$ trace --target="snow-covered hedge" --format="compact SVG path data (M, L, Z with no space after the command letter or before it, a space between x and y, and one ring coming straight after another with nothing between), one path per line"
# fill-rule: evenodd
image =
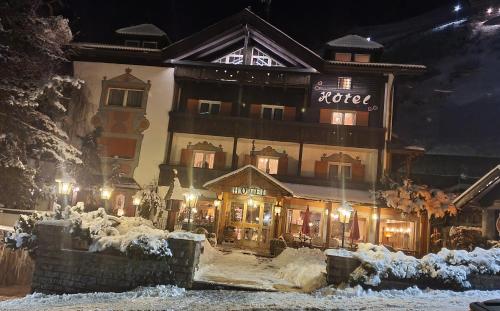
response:
M407 279L420 280L427 279L431 280L459 288L470 288L471 285L468 280L468 276L472 274L486 274L493 275L500 274L500 249L495 248L488 250L477 248L470 252L463 250L449 250L444 248L436 254L428 254L420 259L410 256L408 256L401 252L390 252L386 247L365 243L360 243L357 251L350 254L361 261L361 265L351 273L350 280L351 284L363 284L375 286L379 285L382 279ZM335 252L328 250L326 255L337 255ZM344 252L337 254L343 256L350 255Z
M203 240L205 236L184 232L171 232L155 229L151 221L138 217L117 217L107 214L103 208L90 212L83 212L83 204L78 202L77 206L62 208L58 205L53 213L35 213L31 215L22 215L14 227L15 231L4 239L9 248L33 250L36 246L36 234L34 230L36 222L43 223L70 222L70 233L73 237L89 241L89 252L101 252L107 250L116 250L130 257L142 259L165 259L172 256L167 240L168 238L193 240L198 241Z

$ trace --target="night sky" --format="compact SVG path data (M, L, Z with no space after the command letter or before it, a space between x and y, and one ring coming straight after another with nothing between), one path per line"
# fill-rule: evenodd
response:
M91 0L87 1L73 0L64 0L62 14L69 18L77 41L109 42L112 38L114 29L142 23L153 23L165 31L173 42L181 39L245 8L251 6L252 10L262 17L267 18L266 6L264 0L245 1L241 0L223 1L213 1L173 0L155 1ZM314 49L318 49L326 41L345 34L348 30L357 25L362 26L381 24L398 21L421 14L441 6L453 6L457 1L431 0L417 0L341 1L323 1L311 0L305 1L271 0L269 19L271 23L300 42Z

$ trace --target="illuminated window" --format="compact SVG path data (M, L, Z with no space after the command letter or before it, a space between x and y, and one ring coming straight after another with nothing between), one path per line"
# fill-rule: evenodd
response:
M243 48L241 48L228 54L222 57L215 60L214 63L234 64L243 64Z
M202 114L215 114L213 115L219 114L220 110L220 102L216 101L200 101L199 108L199 113Z
M351 53L335 53L335 61L351 62Z
M270 106L264 105L263 104L261 113L262 119L273 120L283 120L284 112L284 107L282 106Z
M259 49L254 47L252 50L252 54L251 65L266 66L276 66L283 67L283 65L277 61L270 57L270 56L263 52Z
M354 59L355 62L367 63L370 62L370 55L368 54L355 54Z
M278 172L278 165L279 159L277 158L267 157L263 157L259 156L257 160L257 168L269 174L277 174Z
M336 111L332 113L332 124L341 125L355 125L356 123L356 113L354 112L344 112Z
M340 89L351 89L351 81L352 81L351 77L338 77L338 83L337 87Z
M328 173L330 179L335 179L333 180L340 179L351 179L352 177L352 168L350 163L338 163L334 162L329 164L329 169Z
M215 152L198 151L194 151L193 162L193 167L202 168L207 168L212 169L214 165Z
M110 106L122 106L138 108L142 107L142 100L144 92L143 90L120 89L118 88L109 88L108 93L107 104Z

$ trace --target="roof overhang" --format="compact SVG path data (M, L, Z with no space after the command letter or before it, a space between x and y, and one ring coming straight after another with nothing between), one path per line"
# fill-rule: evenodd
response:
M453 203L457 208L461 208L470 202L474 200L480 199L497 186L500 185L500 164L499 164L480 179L456 198Z

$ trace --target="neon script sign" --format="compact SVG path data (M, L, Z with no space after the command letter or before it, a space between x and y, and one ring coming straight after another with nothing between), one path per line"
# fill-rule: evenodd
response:
M336 104L342 106L357 106L361 109L366 109L370 111L378 110L378 106L373 104L372 103L372 95L368 94L353 94L348 90L339 89L336 85L336 81L326 84L323 80L319 80L314 84L312 92L313 101L323 106L326 105Z

